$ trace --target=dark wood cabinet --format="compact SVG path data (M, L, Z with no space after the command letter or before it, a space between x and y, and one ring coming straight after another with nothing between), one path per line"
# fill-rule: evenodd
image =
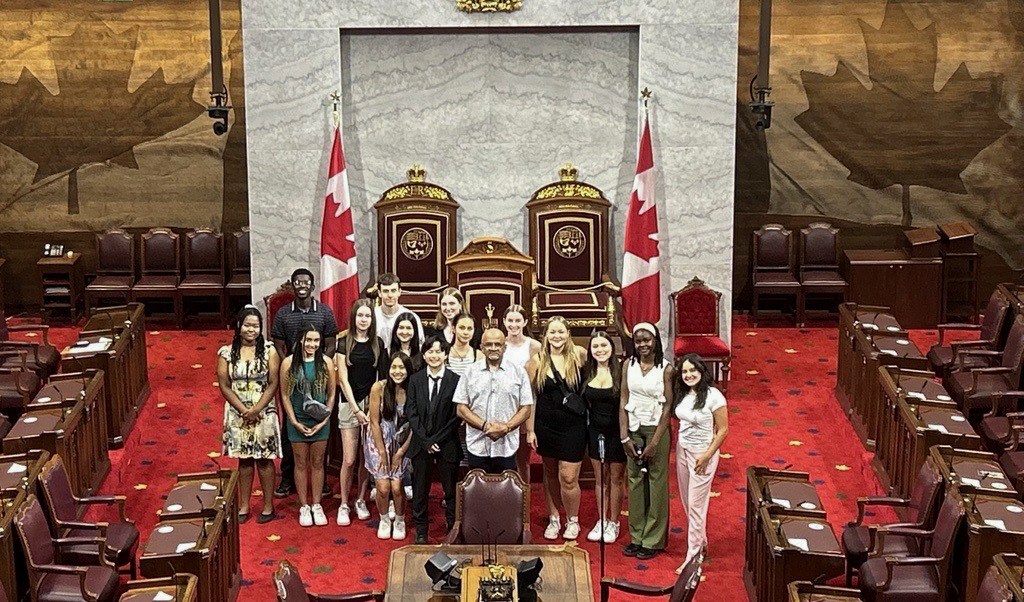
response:
M848 250L844 252L842 267L845 278L850 285L849 300L859 304L887 306L902 326L908 328L933 328L941 321L942 307L943 262L941 257L913 257L905 250Z

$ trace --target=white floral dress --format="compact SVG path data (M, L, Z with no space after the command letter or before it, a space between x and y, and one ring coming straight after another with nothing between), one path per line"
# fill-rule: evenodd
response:
M245 425L236 409L225 401L223 443L223 454L232 458L255 459L275 459L282 456L281 435L276 401L272 399L269 404L261 413L259 420L255 424ZM228 376L231 382L231 388L245 407L250 408L259 402L268 384L268 365L267 361L243 360L231 363L231 346L227 345L220 348L217 354L228 362Z

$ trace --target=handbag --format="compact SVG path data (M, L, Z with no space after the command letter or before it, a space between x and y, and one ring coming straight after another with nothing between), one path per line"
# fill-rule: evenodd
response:
M552 372L556 383L560 388L563 396L562 405L565 410L573 414L581 417L586 416L587 411L587 407L586 403L578 393L569 389L568 385L557 369L552 365Z
M305 413L318 422L325 420L330 416L331 410L323 403L312 397L310 383L303 377L298 385L303 396L302 408Z

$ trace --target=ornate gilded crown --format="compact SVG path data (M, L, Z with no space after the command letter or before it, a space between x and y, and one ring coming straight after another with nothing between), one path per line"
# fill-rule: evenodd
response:
M578 176L578 171L572 164L567 162L559 171L561 181L576 181Z
M408 181L413 182L425 182L425 176L426 172L424 168L418 164L414 164L411 168L407 170Z
M456 0L456 6L458 10L471 13L480 12L512 12L521 9L521 0Z

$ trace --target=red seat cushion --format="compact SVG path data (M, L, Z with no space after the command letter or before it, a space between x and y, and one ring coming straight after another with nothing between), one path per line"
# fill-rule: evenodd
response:
M128 276L98 276L86 286L86 291L125 291L130 290L135 278Z
M172 275L148 275L141 278L133 287L133 291L151 291L176 290L178 286L179 280L178 276Z
M695 353L703 357L711 358L720 357L726 357L730 355L730 348L721 338L710 336L681 336L676 337L674 341L674 354L677 358L690 353Z
M79 602L83 600L81 591L79 575L69 575L49 573L45 573L39 582L38 595L39 602ZM115 571L107 567L92 566L88 567L85 581L86 589L102 602L113 600L119 581L119 576Z
M893 572L893 577L883 597L874 595L880 590L887 579L888 571L884 557L870 559L861 565L859 572L860 588L866 599L873 600L894 600L905 601L921 599L915 596L928 595L933 597L923 598L929 600L939 600L938 580L937 569L933 566L910 566L894 567Z
M224 284L224 280L222 276L213 274L194 274L186 277L181 283L178 288L183 289L201 289L222 288Z

